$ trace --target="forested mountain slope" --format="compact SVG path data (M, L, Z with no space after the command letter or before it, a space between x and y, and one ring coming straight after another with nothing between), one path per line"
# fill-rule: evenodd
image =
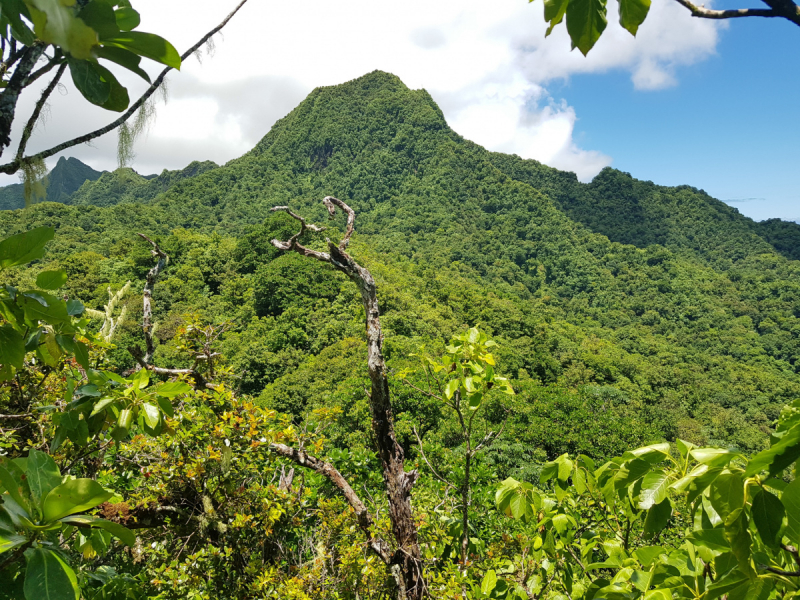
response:
M74 157L66 158L62 156L52 171L45 176L43 182L47 200L54 202L67 203L74 192L86 182L98 179L102 174ZM20 183L0 187L0 210L11 210L25 207L24 185Z
M601 425L619 429L623 414L633 436L720 440L751 451L764 444L769 426L784 403L800 395L800 262L787 260L759 235L754 223L693 188L662 188L607 169L587 186L570 175L518 158L491 153L454 133L427 92L410 90L391 74L374 72L344 85L318 89L273 128L250 153L226 165L175 181L140 181L117 171L79 189L81 207L46 203L3 216L0 236L46 223L59 228L47 259L68 268L71 292L97 308L107 300L106 291L132 279L139 288L153 260L134 232L156 236L172 259L155 295L162 362L175 361L174 335L187 312L207 321L234 321L224 343L226 356L240 377L241 391L296 415L321 402L341 402L356 414L364 407L352 400L363 393L357 368L362 327L354 291L321 266L278 254L268 243L272 237L288 238L295 223L268 210L283 204L320 223L327 219L319 199L328 194L341 198L357 210L355 252L378 275L391 359L399 361L425 340L444 339L467 325L479 324L505 343L504 367L520 388L521 416L512 440L543 448L549 437L530 424L557 404L562 410L588 410ZM130 320L118 343L118 361L130 361L123 349L140 334L136 321L141 302L129 297ZM586 431L562 436L562 443L591 443Z

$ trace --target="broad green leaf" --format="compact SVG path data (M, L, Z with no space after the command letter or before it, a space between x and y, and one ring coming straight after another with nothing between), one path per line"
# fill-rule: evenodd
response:
M144 403L141 408L143 409L144 413L144 418L146 423L149 427L153 428L157 427L160 420L160 412L158 407L148 403Z
M495 570L488 570L481 582L481 591L484 595L488 595L495 589L497 582L497 578Z
M48 521L57 520L69 515L90 509L108 500L113 494L105 490L96 481L84 478L67 481L53 489L46 497L44 503L44 519Z
M737 510L743 508L745 499L744 492L744 482L740 473L722 473L712 482L709 498L712 506L724 521Z
M128 106L130 101L127 89L121 85L111 71L99 64L93 62L92 66L100 75L103 80L110 85L110 91L108 100L101 105L103 109L119 112L123 112Z
M539 477L539 480L542 484L552 478L557 477L559 470L559 464L555 461L551 461L544 464L541 469Z
M614 477L614 487L619 490L626 488L645 476L652 468L651 464L647 461L641 458L637 458L622 465Z
M728 593L741 585L745 582L749 582L749 577L737 569L735 569L709 586L705 599L709 600L713 600Z
M620 24L633 35L635 36L639 27L645 19L648 13L651 4L650 0L619 0L620 10Z
M4 365L10 365L17 369L21 369L23 365L25 354L25 345L23 336L15 330L9 325L0 326L0 363Z
M96 51L98 58L102 58L108 60L126 68L135 73L144 79L149 83L151 82L149 74L140 67L141 57L125 49L112 46L101 46Z
M73 82L80 93L91 103L102 107L109 100L111 92L111 85L101 77L100 73L94 68L94 64L86 60L68 59L69 67Z
M725 525L725 538L729 542L731 549L737 560L739 567L742 572L749 573L753 572L750 564L751 546L751 537L748 528L746 513L742 510L735 519L730 523Z
M643 458L652 463L660 462L666 459L669 455L670 451L670 447L669 443L665 442L664 443L654 444L643 447L641 447L627 453L637 457Z
M95 404L90 416L94 416L102 411L108 406L113 403L116 399L112 397L108 397L102 399Z
M75 342L75 357L77 361L85 370L89 370L90 366L89 359L89 355L87 346L81 342Z
M753 499L751 512L754 523L761 538L766 545L774 549L779 549L778 538L778 534L781 528L785 512L783 504L776 496L764 489Z
M67 273L62 269L54 270L44 271L39 273L36 279L36 286L42 289L53 290L59 289L61 287L67 282Z
M707 464L701 464L690 472L689 474L671 485L670 487L679 492L687 492L687 501L691 502L699 495L722 473L723 469L720 467L709 468Z
M682 457L685 459L689 451L696 447L693 443L679 439L677 441L677 446Z
M141 369L137 371L131 379L134 389L142 389L146 388L149 384L150 377L148 369Z
M567 28L572 44L573 49L577 47L584 56L589 52L607 26L606 11L606 0L570 0L566 10Z
M59 46L67 53L77 59L91 59L92 48L97 45L97 33L82 20L76 17L71 9L62 0L28 0L28 5L34 25L34 31L40 40Z
M140 14L130 6L117 8L115 11L116 22L120 30L125 31L131 31L140 25Z
M667 493L669 481L667 473L660 471L653 471L646 474L642 481L642 486L639 495L639 508L646 510L661 502L667 497Z
M50 227L40 227L29 231L9 237L0 242L0 269L26 264L43 256L45 244L54 238L54 229Z
M555 528L559 536L563 536L565 532L569 529L570 522L568 517L564 514L558 514L553 517L552 521Z
M770 448L763 451L754 456L750 461L745 472L745 476L751 476L766 470L772 475L778 474L800 457L800 424L797 424L788 430L776 443L772 444Z
M56 553L44 548L33 548L27 556L27 567L24 586L26 600L79 600L80 594L75 574L69 566Z
M558 479L563 482L567 482L572 472L574 465L574 463L569 459L567 454L562 454L556 461L558 464Z
M170 417L174 417L174 410L171 403L169 399L165 397L159 396L157 398L157 402L163 413Z
M61 484L62 478L61 474L54 460L46 453L33 449L29 453L27 464L27 468L26 472L28 485L32 496L37 505L41 507L42 501L52 489Z
M770 596L774 581L773 577L759 577L742 584L735 588L728 593L728 600L767 600Z
M71 299L66 302L67 309L68 315L77 317L83 314L85 308L83 304L80 300L76 299Z
M718 552L728 552L731 550L729 542L726 538L724 528L720 528L693 530L687 537L688 540L697 546L705 547Z
M690 451L690 456L700 463L709 465L709 467L721 467L726 465L734 458L741 455L736 452L721 448L695 448Z
M445 396L449 401L453 396L460 386L460 380L455 379L448 382L444 390Z
M85 515L73 515L61 519L61 522L67 524L75 524L88 525L92 527L99 528L107 531L119 539L127 546L133 546L135 543L135 534L129 529L117 523L93 516Z
M14 37L25 45L29 46L33 44L35 40L35 36L24 21L20 18L24 16L30 20L30 13L27 7L22 0L2 0L2 14L3 18L8 20Z
M117 36L103 39L103 44L123 48L142 56L176 69L180 69L181 63L180 56L175 48L166 40L154 34L131 31L121 33Z
M644 547L640 547L632 553L643 566L648 567L662 554L666 554L667 553L666 549L661 546L648 546Z
M549 36L555 26L561 23L565 14L569 0L544 0L544 14L545 21L549 22L550 24L546 32L545 37Z
M24 536L2 532L0 532L0 554L17 547L27 542L29 540Z
M786 487L782 494L781 501L786 510L787 526L784 535L790 539L792 543L796 546L800 545L800 478L796 478L793 482Z
M644 534L649 537L653 537L662 531L669 521L672 515L672 505L669 498L665 498L662 502L654 505L648 510L644 525Z
M117 22L115 12L110 3L100 0L92 0L85 5L79 12L77 16L93 29L97 34L101 40L106 37L113 37L121 32Z
M25 480L26 476L24 472L19 469L20 468L9 461L4 464L0 465L0 485L21 508L27 512L30 511L29 501L30 491Z
M38 294L27 293L23 295L23 307L25 318L33 322L40 321L51 324L56 324L70 321L70 317L67 312L65 302L47 294L42 293ZM47 305L43 305L41 300L43 297L46 301Z

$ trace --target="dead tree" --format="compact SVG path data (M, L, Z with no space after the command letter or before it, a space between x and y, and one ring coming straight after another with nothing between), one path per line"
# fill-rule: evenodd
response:
M416 470L404 471L404 452L395 435L387 371L382 352L382 337L375 281L369 271L357 263L346 251L354 226L355 212L339 199L328 196L323 201L332 219L338 207L347 214L346 233L338 245L327 239L328 252L320 252L301 245L299 240L307 230L318 232L324 229L311 224L285 206L274 207L272 211L284 211L300 223L300 231L287 241L272 240L273 246L285 251L293 251L310 258L329 264L346 275L357 287L360 293L365 313L369 378L371 382L370 403L372 419L372 427L382 466L394 542L391 546L385 541L375 536L373 521L366 507L342 475L329 463L311 456L304 451L279 444L270 445L273 451L303 467L312 469L326 477L339 489L355 512L358 523L366 536L368 545L390 569L397 583L399 600L420 600L425 593L425 584L423 575L417 528L413 519L410 494L418 475Z
M145 340L145 352L143 353L140 348L133 346L128 347L129 352L137 362L137 371L143 368L156 374L172 376L185 375L190 375L194 379L196 389L216 389L215 385L206 381L202 374L196 368L200 357L196 357L195 366L190 369L179 369L158 367L152 364L152 360L155 350L155 346L153 338L154 326L152 322L152 296L158 277L170 259L157 243L142 233L138 233L138 235L152 245L151 253L157 260L156 265L148 272L143 292L143 316L142 327ZM215 354L208 351L207 356L209 363Z

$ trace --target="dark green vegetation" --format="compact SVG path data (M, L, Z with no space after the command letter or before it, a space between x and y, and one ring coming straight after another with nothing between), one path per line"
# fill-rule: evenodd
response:
M271 237L286 237L294 226L268 209L285 203L317 222L324 221L318 198L332 193L356 209L359 252L383 279L380 290L391 343L410 349L417 339L443 339L467 324L479 324L507 343L509 373L572 393L609 389L609 405L645 420L662 436L723 441L751 451L760 447L781 406L799 392L800 265L782 256L797 250L788 240L799 225L785 223L778 251L758 233L768 230L696 189L657 187L608 168L589 185L534 161L487 152L451 131L425 91L410 91L393 76L376 72L343 86L319 89L275 126L251 152L219 169L205 163L147 181L124 169L85 184L71 199L82 204L127 203L116 208L70 207L44 203L3 218L4 235L45 223L59 227L48 260L68 269L70 292L98 309L106 302L108 285L119 287L130 279L138 289L150 264L149 251L132 237L135 230L157 236L172 262L154 297L165 356L181 313L200 311L206 320L231 320L236 324L227 337L227 355L241 377L241 391L267 398L311 367L316 355L346 336L359 336L358 307L333 274L291 256L282 257L268 244ZM136 335L137 294L132 295L126 337ZM309 393L294 404L299 411L315 396ZM118 344L123 361L128 338Z
M467 554L484 557L521 550L525 535L538 552L588 551L584 563L606 560L605 569L621 568L632 548L598 550L569 521L626 518L638 545L643 545L666 509L666 486L686 476L688 444L728 446L727 462L691 460L719 471L735 458L732 476L743 478L747 457L767 448L782 408L800 396L800 275L794 223L757 224L693 187L663 188L608 168L589 185L539 163L489 152L452 132L427 92L409 90L394 76L376 72L341 86L319 89L273 128L250 153L222 167L194 162L187 171L146 179L123 169L83 184L67 205L48 202L1 215L0 238L46 224L57 229L45 257L27 268L3 272L8 284L33 289L40 271L63 269L68 278L60 292L98 310L129 280L133 288L117 305L128 309L110 344L92 346L95 367L124 374L136 365L127 347L143 346L141 289L155 259L136 231L153 237L170 258L153 292L157 344L153 364L186 369L196 363L205 333L219 331L217 376L228 388L181 399L181 425L143 407L139 426L147 435L175 434L175 441L140 435L80 471L119 491L127 504L103 514L124 523L129 508L142 527L158 524L153 506L178 507L187 520L174 538L148 529L142 543L154 551L113 555L120 572L139 572L155 598L246 598L276 597L376 597L391 584L380 565L368 562L343 500L319 476L307 472L305 492L275 494L274 460L256 452L261 442L302 443L331 459L350 480L381 503L381 478L371 438L362 307L355 287L327 266L275 249L270 239L286 240L298 230L296 221L269 208L285 204L317 224L329 224L319 200L329 193L347 202L356 211L356 232L349 250L377 279L398 439L424 475L415 503L424 519L420 536L439 540L437 560L457 561L463 533L455 511L436 512L440 491L419 451L418 432L429 460L462 486L463 433L455 416L422 390L427 386L411 353L442 351L442 344L475 325L496 341L497 372L509 377L515 396L486 395L478 425L502 433L476 460L470 480L476 491ZM605 508L561 512L544 539L522 525L528 507L554 509L520 487L513 523L493 512L495 483L508 477L534 482L553 479L551 462L566 453L586 455L599 464L638 445L679 439L683 465L646 471L662 512L651 518L636 477L615 474L645 466L629 458L617 461ZM609 478L582 459L558 470L556 497L581 496L581 468L603 489ZM431 582L460 593L456 570L431 570ZM487 563L477 573L493 597L503 597L489 582L503 570ZM119 412L108 418L121 440L136 427ZM325 235L339 240L339 220L307 243L321 249ZM77 433L63 449L62 469L82 447ZM686 526L677 511L665 543L672 543ZM663 445L647 454L661 462L671 450ZM94 418L87 435L101 435L104 424ZM21 451L13 436L7 442L11 452ZM572 586L559 574L559 591ZM52 385L60 395L66 378ZM138 389L136 380L117 384ZM302 570L298 583L287 574Z

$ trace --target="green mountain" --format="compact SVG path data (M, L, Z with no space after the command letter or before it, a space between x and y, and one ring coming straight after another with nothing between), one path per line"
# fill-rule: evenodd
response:
M98 172L74 157L67 158L61 157L56 166L43 180L46 191L46 201L55 203L103 206L133 202L148 202L180 180L193 177L219 166L209 161L194 161L183 169L170 171L165 169L161 174L143 176L128 168L121 168L111 172ZM14 184L0 188L0 210L11 210L25 207L23 184Z
M504 343L500 364L522 390L513 441L557 452L593 441L574 431L553 442L541 416L549 410L589 410L599 425L629 436L716 440L750 450L761 447L782 404L800 395L800 262L796 261L796 225L756 224L698 189L660 187L608 168L589 184L534 161L490 152L453 132L427 91L408 89L396 76L376 71L346 84L316 89L243 157L192 176L146 179L121 170L82 186L70 207L47 202L3 216L0 236L44 223L59 227L47 259L70 271L70 292L98 308L107 299L105 288L143 279L153 260L135 231L158 237L172 260L154 295L160 324L158 359L169 364L178 355L172 340L185 313L210 321L233 321L224 343L226 356L239 378L240 389L268 405L299 414L325 401L351 406L363 386L353 381L362 330L358 304L349 285L317 264L280 254L269 245L271 237L287 238L297 228L290 218L269 212L271 207L286 204L315 222L329 224L319 199L330 194L345 200L357 213L353 253L378 276L390 360L400 361L421 343L444 339L468 325L480 324ZM142 334L134 322L141 303L130 298L130 320L116 346L123 348ZM398 419L411 410L400 402ZM114 360L130 361L121 349Z
M74 157L66 158L62 156L50 173L46 175L43 181L45 187L47 200L52 202L67 203L72 194L77 190L87 181L95 181L103 174L93 169ZM11 210L25 207L24 184L12 184L0 188L0 210Z

